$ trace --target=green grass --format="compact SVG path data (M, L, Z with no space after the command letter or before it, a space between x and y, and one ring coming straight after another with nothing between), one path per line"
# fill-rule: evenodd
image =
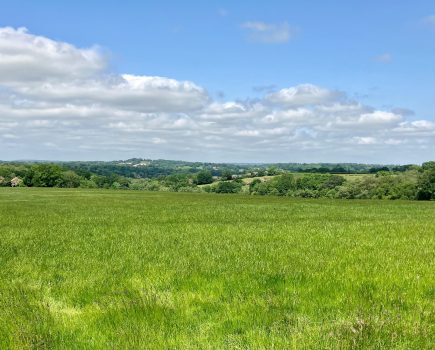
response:
M435 202L308 200L274 197L96 190L20 189L0 189L0 349L432 349L435 343L434 314Z

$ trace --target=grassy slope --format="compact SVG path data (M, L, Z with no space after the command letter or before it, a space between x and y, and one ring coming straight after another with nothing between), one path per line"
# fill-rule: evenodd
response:
M367 177L376 176L373 174L333 174L336 175L341 176L345 178L347 180L351 181ZM265 176L259 177L243 178L242 180L244 184L248 185L254 181L255 179L259 179L262 181L268 181L279 175L275 175L273 176ZM318 175L320 174L306 173L291 173L296 179L305 175ZM325 175L331 175L329 174L322 174Z
M242 349L325 348L430 349L434 344L434 297L435 203L380 201L299 200L284 198L172 193L42 189L0 189L0 349L28 349L125 349L207 349L230 348Z

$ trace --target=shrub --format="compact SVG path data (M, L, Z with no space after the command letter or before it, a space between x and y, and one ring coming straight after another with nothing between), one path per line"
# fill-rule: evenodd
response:
M219 193L237 193L241 191L242 185L240 182L232 181L220 181L216 186L214 189L214 192Z
M211 172L206 170L203 170L196 175L196 179L195 180L196 184L201 185L205 184L209 184L213 182L213 178Z

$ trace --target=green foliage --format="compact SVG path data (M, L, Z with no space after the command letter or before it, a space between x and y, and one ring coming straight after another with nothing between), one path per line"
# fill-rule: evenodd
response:
M211 184L213 182L213 178L211 172L207 170L202 170L204 171L200 171L196 176L195 182L199 185L207 184Z
M252 182L249 187L251 194L288 196L308 198L324 197L331 197L330 194L327 196L328 190L334 189L344 183L345 179L341 176L334 175L310 174L305 174L296 178L291 174L286 173L275 177L271 180L263 182L259 180Z
M330 176L324 181L322 183L321 187L327 189L333 189L344 184L346 181L344 177L343 176L333 175L331 176Z
M273 180L273 186L277 191L279 195L285 195L295 187L295 183L293 175L287 173L277 177Z
M424 163L421 167L414 165L392 166L366 166L351 164L342 165L336 164L320 164L313 168L314 164L305 164L299 165L309 173L290 173L282 170L294 166L290 164L278 164L244 169L239 165L200 163L177 162L160 160L156 161L136 159L122 162L88 162L50 163L0 163L0 187L9 187L16 184L32 187L46 187L124 189L155 191L192 192L241 193L259 195L272 195L309 198L380 199L435 200L435 162ZM133 177L127 177L119 175L124 168L142 168L145 167L163 167L164 171L152 174L152 178L141 178L145 173L126 172ZM253 179L247 186L240 182L242 178L265 174L269 176ZM352 168L360 172L365 171L372 174L347 174ZM214 183L213 174L229 184ZM234 173L240 174L233 180Z
M86 179L82 179L80 182L80 187L82 188L86 188L90 189L93 188L97 188L97 184L94 181Z
M83 179L78 175L74 172L70 170L69 170L62 173L62 179L60 183L60 187L71 188L76 188L80 186Z
M222 171L221 178L224 180L231 180L232 178L232 174L231 170L227 169L225 169Z
M216 193L238 193L241 191L242 185L240 182L234 181L221 181L214 187L213 187L212 191Z
M418 185L417 198L421 200L435 200L435 162L427 162L422 165L422 171L419 176L418 181Z
M277 166L269 166L266 170L267 175L271 176L279 174L279 170Z
M351 199L416 199L417 181L417 174L413 171L409 172L396 174L388 172L381 173L376 176L367 176L353 181L349 181L338 189L336 197L338 198Z
M25 186L44 187L51 187L60 186L63 181L63 169L59 165L53 164L41 164L36 164L31 166L24 179Z
M173 191L177 191L181 188L185 188L190 186L191 185L189 177L185 174L173 174L168 176L164 177L163 182L164 185L168 187Z

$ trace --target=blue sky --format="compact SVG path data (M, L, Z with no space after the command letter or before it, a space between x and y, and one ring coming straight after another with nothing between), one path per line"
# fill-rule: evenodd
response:
M166 77L179 81L190 81L203 89L213 103L252 103L282 89L307 84L346 94L346 101L357 102L374 110L389 112L402 111L402 122L424 121L433 122L435 118L435 3L430 1L236 1L76 1L67 3L59 1L16 1L1 1L0 27L27 28L28 33L58 42L68 43L79 49L99 47L98 51L107 61L105 73ZM259 157L244 153L237 154L224 150L220 153L205 153L198 156L204 160L253 161L267 161L269 156ZM378 158L373 150L356 152L354 159L360 161L387 161L400 162L400 154L394 155L392 149L385 148ZM59 151L40 151L41 156L60 158L99 157L97 153L75 154L69 150ZM194 159L194 153L176 153L170 148L151 151L151 156ZM325 161L352 161L352 153L324 153ZM414 161L422 161L429 157L434 134L424 134L428 141L424 155ZM115 152L108 157L119 157L129 155L144 156L129 146L132 151L123 153ZM375 137L368 133L349 136L353 139ZM315 130L308 125L298 125L298 132ZM411 161L416 151L406 149L403 154L409 153L405 161ZM306 151L307 161L318 161L313 152ZM23 149L18 156L38 156ZM163 134L147 136L164 139ZM176 113L188 113L181 110Z

